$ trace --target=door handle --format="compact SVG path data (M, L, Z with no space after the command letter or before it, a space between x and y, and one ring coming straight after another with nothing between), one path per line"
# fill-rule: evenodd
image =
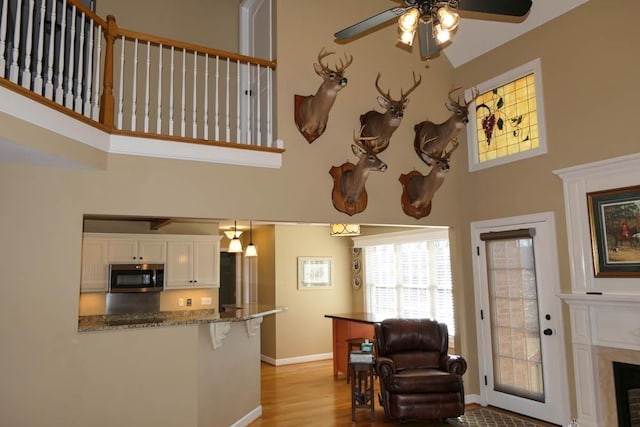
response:
M545 335L549 336L553 334L553 333L552 329L548 328L547 328L543 331L544 335Z

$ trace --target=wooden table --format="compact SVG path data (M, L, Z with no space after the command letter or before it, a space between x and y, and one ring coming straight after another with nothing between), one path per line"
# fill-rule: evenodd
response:
M376 418L375 413L374 383L375 367L374 362L367 363L349 362L349 371L351 387L352 421L356 421L356 409L370 409L370 420L374 422Z
M334 376L348 375L347 348L346 340L350 338L359 338L357 337L367 338L372 342L374 337L374 325L381 322L385 319L372 313L345 313L341 314L326 314L325 318L331 318L333 322L333 356Z

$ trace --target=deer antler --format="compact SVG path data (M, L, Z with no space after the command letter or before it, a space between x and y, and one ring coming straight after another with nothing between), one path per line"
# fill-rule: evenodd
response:
M343 63L342 57L340 60L340 67L338 67L336 68L336 72L341 73L343 73L346 68L350 66L353 61L353 57L351 54L347 59L347 56L345 52L344 57L347 63Z
M367 137L362 136L363 131L365 126L362 126L358 135L357 136L354 129L353 135L353 139L355 144L367 151L371 151L374 153L378 153L384 150L377 149L371 145L371 142L376 140L380 137L377 136ZM387 144L384 148L386 148Z
M378 72L377 77L375 82L375 86L378 91L382 96L388 100L392 99L391 98L390 94L390 90L388 90L386 94L383 92L379 85L379 79L381 78L381 74L379 73Z
M459 95L457 99L458 100L453 100L453 98L451 96L452 93L460 89L461 89L461 87L458 87L454 88L448 92L448 97L451 103L453 104L460 105L459 99Z
M471 99L468 101L465 100L465 106L467 106L477 99L480 94L479 90L475 87L474 86L471 90Z
M441 160L447 160L447 162L450 158L452 153L457 149L459 145L459 140L458 142L457 138L452 141L452 146L450 150L444 152L443 156L442 156Z
M318 63L320 64L324 71L330 71L329 67L326 65L322 63L322 59L323 59L328 56L333 54L336 52L330 51L326 51L324 47L323 47L319 53L318 56Z
M417 81L416 79L415 72L413 72L413 85L405 94L401 88L401 99L405 99L410 93L418 87L421 82L421 75L419 75L419 79Z

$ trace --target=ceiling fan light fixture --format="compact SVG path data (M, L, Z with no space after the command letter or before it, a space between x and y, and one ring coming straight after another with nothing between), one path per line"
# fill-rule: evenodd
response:
M448 6L443 6L438 9L437 13L438 21L442 29L450 31L454 30L458 26L459 22L459 14L453 9Z
M401 31L399 39L400 42L406 45L411 46L412 46L414 38L415 38L415 30L413 31Z
M434 35L436 42L440 45L445 43L451 40L451 31L448 30L443 28L440 24L434 26Z
M417 27L418 21L420 14L419 10L415 8L411 8L403 14L398 20L399 29L403 32L415 32Z

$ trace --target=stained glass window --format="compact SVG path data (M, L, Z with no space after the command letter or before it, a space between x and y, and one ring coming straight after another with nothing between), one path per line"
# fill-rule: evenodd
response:
M470 169L474 170L546 153L543 122L541 84L539 59L478 86L480 94L475 101L475 114L472 108L469 113L468 138L470 149Z

